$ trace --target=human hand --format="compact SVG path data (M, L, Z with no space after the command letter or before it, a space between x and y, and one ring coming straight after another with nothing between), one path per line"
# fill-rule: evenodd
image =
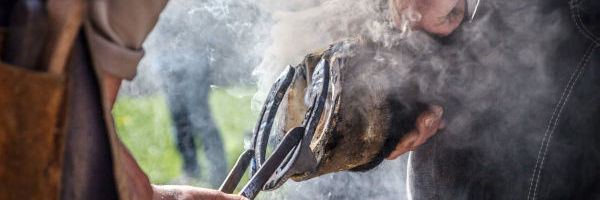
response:
M417 118L415 124L415 128L404 136L397 145L395 150L391 152L389 156L385 159L391 160L395 159L401 155L409 151L413 150L417 147L425 142L439 130L445 128L445 122L442 118L443 112L443 107L436 105L432 105L428 110L420 114Z
M154 200L247 200L247 198L242 196L232 194L228 194L215 190L196 187L180 185L153 185L154 194L153 197Z

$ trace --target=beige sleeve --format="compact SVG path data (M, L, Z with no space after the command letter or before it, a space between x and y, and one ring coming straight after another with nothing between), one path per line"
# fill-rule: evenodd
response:
M90 0L88 6L88 17L84 24L84 28L89 47L93 65L96 69L104 71L116 77L129 80L133 79L136 74L137 64L144 55L144 51L141 45L158 20L159 15L165 6L168 0Z

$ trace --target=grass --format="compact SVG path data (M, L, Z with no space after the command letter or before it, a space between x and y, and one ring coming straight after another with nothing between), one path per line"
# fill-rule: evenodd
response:
M170 115L165 98L161 93L149 96L139 97L122 96L118 98L113 110L117 131L121 139L130 150L144 172L148 174L151 182L155 184L181 183L176 180L182 175L182 159L175 146L175 142ZM257 117L257 113L252 112L250 108L252 94L256 90L252 88L244 88L234 87L232 88L213 88L210 95L209 103L211 107L214 120L219 128L224 144L229 170L244 148L244 136L252 130ZM198 151L200 164L205 165L202 152ZM209 187L205 184L194 180L196 186ZM238 190L247 181L245 177L238 186Z

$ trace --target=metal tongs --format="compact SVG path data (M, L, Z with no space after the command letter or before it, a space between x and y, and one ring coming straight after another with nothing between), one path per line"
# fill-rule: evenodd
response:
M249 174L250 180L243 188L239 194L253 200L261 190L272 190L277 188L293 175L314 171L317 166L317 161L309 146L323 111L328 93L330 70L329 64L326 60L322 59L316 67L313 73L312 82L314 86L319 87L312 91L310 97L310 105L307 110L301 126L293 128L288 131L268 158L266 156L267 145L272 126L280 104L288 90L295 77L299 77L305 73L304 68L300 67L296 69L290 66L287 67L277 80L272 87L260 113L253 135L251 148L243 152L238 159L219 190L226 193L232 193L238 184L249 165L251 166Z

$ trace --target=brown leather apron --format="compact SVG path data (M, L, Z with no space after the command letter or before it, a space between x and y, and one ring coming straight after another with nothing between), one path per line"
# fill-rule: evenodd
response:
M85 10L88 1L78 0L51 0L46 2L49 13L62 23L48 23L55 27L50 29L50 36L45 50L41 68L52 73L27 70L22 67L0 63L0 199L151 199L153 192L148 178L139 167L133 157L117 136L110 110L110 101L104 96L97 75L109 65L113 67L135 67L143 54L141 43L156 21L160 12L167 2L163 0L150 1L91 1ZM135 23L129 24L135 28L126 29L139 44L127 55L132 59L121 62L110 62L116 59L123 59L118 48L126 49L125 44L114 44L98 35L92 27L93 18L100 22L112 13L119 13L126 17L137 16ZM4 47L3 43L5 30L0 27L0 47ZM129 7L141 7L140 12L123 12ZM115 77L133 78L134 73ZM88 28L82 29L81 22L88 24ZM94 11L86 15L81 13L88 11ZM56 61L57 56L64 59ZM113 10L107 11L108 6Z
M65 131L66 77L63 75L31 71L0 62L0 199L58 199L61 185L61 172L65 139Z

